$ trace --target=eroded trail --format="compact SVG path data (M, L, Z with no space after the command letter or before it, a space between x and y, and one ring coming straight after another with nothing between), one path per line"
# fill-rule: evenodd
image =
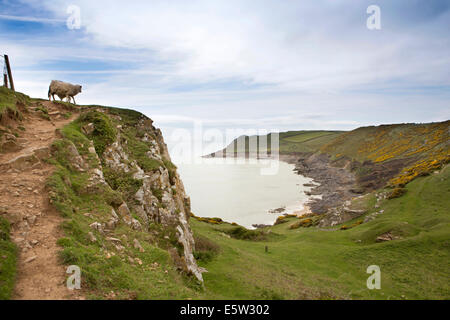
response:
M65 112L60 105L49 102L41 102L48 110L50 121L42 118L40 111L32 110L25 114L25 119L21 124L25 129L18 138L11 137L15 144L11 151L0 155L0 209L12 225L11 236L19 249L16 286L13 299L77 299L82 298L79 292L67 290L65 282L67 275L58 258L59 247L56 242L62 235L60 228L63 218L49 204L48 196L45 186L47 178L51 175L54 170L52 166L44 161L50 154L50 146L57 137L55 130L62 127L73 120L76 116L64 117Z

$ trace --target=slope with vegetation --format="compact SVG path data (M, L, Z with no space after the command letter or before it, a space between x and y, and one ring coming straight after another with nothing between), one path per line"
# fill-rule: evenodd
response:
M320 151L330 155L333 160L348 159L362 163L366 162L366 172L361 173L361 177L370 177L371 173L379 167L395 168L390 177L389 184L393 186L403 186L418 176L429 174L450 161L450 121L436 123L424 124L407 124L385 125L374 127L363 127L344 134L327 144L321 147Z
M321 183L310 192L323 196L308 203L313 212L300 217L281 216L274 226L254 231L241 229L228 223L212 224L207 218L192 220L193 229L214 245L215 259L199 260L209 271L204 280L220 298L336 299L450 299L448 259L450 255L450 168L448 164L450 157L449 120L441 123L388 125L359 128L350 132L330 134L323 132L288 132L280 135L280 153L282 158L296 164L296 171ZM366 285L366 268L371 265L379 265L382 273L382 290L369 290ZM310 141L316 142L313 148L306 148L304 144ZM237 151L233 145L238 139L228 146L228 151ZM243 156L240 154L231 152L231 156ZM220 152L210 156L223 156ZM249 137L241 137L246 143ZM251 277L246 277L250 269Z
M0 173L2 192L0 199L0 299L17 298L80 298L69 294L64 285L65 266L78 265L82 272L82 297L97 299L433 299L449 299L450 217L450 168L448 164L449 122L420 125L398 125L362 128L349 132L309 131L280 133L280 154L293 157L299 172L319 177L325 200L335 204L337 198L343 205L330 207L324 216L313 212L303 217L281 216L274 226L252 230L214 218L197 218L190 212L190 201L169 155L160 130L154 127L151 120L136 111L97 106L76 107L65 103L51 103L0 88ZM366 268L371 265L379 265L382 273L381 290L368 290Z
M424 124L403 124L362 127L348 132L330 131L290 131L279 134L279 145L272 144L273 135L261 136L240 136L224 149L207 156L210 157L249 157L264 156L264 150L260 146L262 141L267 141L269 153L278 152L281 159L295 164L297 173L314 179L319 185L312 189L310 194L321 195L321 198L312 199L309 204L311 211L320 214L328 214L323 225L331 225L350 219L360 213L347 210L343 203L362 194L388 186L394 188L393 193L400 194L406 184L417 177L427 175L440 168L450 161L450 120L445 122Z
M22 119L21 109L23 110L26 104L29 103L30 99L29 97L25 95L18 92L14 92L4 87L0 87L0 123L3 125L8 125L8 122Z
M175 166L171 162L160 131L152 127L152 121L141 114L130 110L99 107L86 107L79 118L62 129L62 139L55 142L52 163L58 168L48 182L51 202L66 217L63 226L65 237L58 241L62 248L61 256L64 263L78 265L83 271L83 278L90 297L135 298L140 299L186 297L195 295L200 283L194 279L203 280L192 254L193 240L187 219L190 212L189 199L185 194Z
M318 151L323 145L328 143L345 132L341 131L290 131L279 133L277 138L278 140L278 145L272 144L273 134L258 136L241 136L230 143L227 147L220 151L211 154L206 157L222 157L226 152L226 156L254 156L258 151L262 157L267 153L278 151L281 155L291 155L314 152Z
M193 255L194 241L188 222L190 211L190 202L168 153L160 130L153 127L151 120L135 111L95 106L78 107L67 103L55 103L36 99L2 88L0 99L2 103L1 133L0 172L2 192L0 199L1 218L0 265L1 298L36 299L98 298L103 299L185 298L199 296L202 288L202 277ZM82 272L82 292L70 292L65 286L65 267L69 265L78 265Z
M3 111L0 124L0 214L2 221L2 256L5 260L1 261L1 284L2 297L11 297L15 299L62 298L69 292L57 288L64 289L61 285L65 277L65 270L57 261L57 249L56 242L60 217L49 206L44 188L45 180L51 173L52 167L44 161L49 157L51 141L56 137L55 128L59 128L70 121L74 107L66 104L54 104L44 100L32 99L20 93L4 88L0 88L0 106ZM6 219L10 227L3 223ZM45 269L45 274L39 271Z
M268 228L244 232L237 227L227 223L213 224L191 218L191 227L204 244L198 256L200 265L208 269L204 279L208 297L226 299L450 299L450 291L448 263L450 256L450 167L448 166L429 176L418 178L406 186L407 192L402 197L386 200L383 196L388 190L375 191L355 201L353 205L367 211L365 215L330 228L319 229L313 227L314 223L299 223L308 220L314 221L315 217L285 217L284 222ZM370 274L365 271L370 265L378 265L381 270L381 290L369 290L365 283Z

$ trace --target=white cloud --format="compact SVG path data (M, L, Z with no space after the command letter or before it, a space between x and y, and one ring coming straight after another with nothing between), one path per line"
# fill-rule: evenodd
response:
M64 21L66 20L60 19L54 19L44 18L34 17L20 16L6 15L0 14L0 19L1 19L26 22L36 22L43 23L58 24L66 22Z
M2 39L16 67L16 86L34 96L45 97L51 78L83 83L84 92L76 99L78 103L111 105L133 108L145 112L166 130L200 119L208 126L279 127L283 129L350 129L360 125L399 122L443 120L447 117L449 96L442 90L423 92L427 88L450 86L450 40L443 29L450 18L448 11L433 19L416 24L402 24L404 11L382 6L383 27L382 31L368 31L365 26L366 8L363 1L357 4L334 0L310 1L246 1L242 0L214 1L201 0L141 1L114 2L106 1L26 0L39 9L45 8L53 13L49 20L61 21L66 18L66 7L72 3L81 7L82 29L55 36ZM67 71L46 69L43 62L62 61L66 59L121 63L128 64L129 68L111 68L90 71L73 68Z
M260 3L253 1L210 1L204 0L188 1L128 1L126 6L119 2L82 0L77 2L81 9L83 29L94 44L131 49L148 50L149 60L168 63L169 74L162 80L169 82L208 82L216 80L233 79L260 84L274 84L293 89L323 90L340 90L353 86L402 77L413 83L425 80L450 84L448 73L449 55L443 55L442 50L448 51L449 45L443 48L441 38L428 34L418 40L417 35L399 30L383 30L378 33L366 31L364 22L367 13L360 6L350 7L339 4L322 8L302 2L291 2L283 7L271 1ZM60 18L64 17L66 8L72 1L43 1ZM351 14L345 14L346 8Z

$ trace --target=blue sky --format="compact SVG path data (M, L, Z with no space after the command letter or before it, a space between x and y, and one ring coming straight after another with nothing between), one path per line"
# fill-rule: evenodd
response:
M450 118L450 1L388 0L354 1L346 0L285 1L217 0L126 1L26 0L14 1L0 0L0 51L10 55L17 89L32 96L45 98L50 80L55 79L82 84L85 91L76 98L79 104L102 104L136 109L151 117L164 132L169 144L174 131L180 128L192 128L195 121L201 121L204 128L223 130L230 128L275 129L282 131L296 129L353 129L360 126L387 123L443 121ZM381 8L381 30L367 30L367 7L373 3ZM81 29L69 30L66 26L68 5L78 5L81 11Z

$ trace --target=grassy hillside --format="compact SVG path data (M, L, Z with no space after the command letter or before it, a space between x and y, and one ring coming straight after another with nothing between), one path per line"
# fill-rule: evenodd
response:
M342 131L292 131L284 133L280 133L280 154L289 154L303 152L314 152L320 149L324 145L332 141L339 136L345 132Z
M344 131L289 131L279 133L279 152L282 154L290 154L310 152L316 152L324 145L341 135ZM245 140L245 152L256 152L258 148L250 148L249 143L250 139L256 139L253 141L258 141L257 145L259 149L259 141L267 141L267 149L268 151L272 150L271 143L272 135L257 136L242 136L235 140L226 147L227 152L238 154L239 152L242 156L243 150L238 151L239 141Z
M307 157L315 153L328 154L331 166L348 168L356 176L356 186L352 189L360 193L375 190L383 186L402 187L417 177L427 175L439 169L450 161L450 121L437 123L419 124L402 124L362 127L348 132L336 131L292 131L280 133L279 138L279 154L284 155L297 155L301 157ZM260 141L267 141L268 152L275 151L271 145L272 135L263 136L242 136L234 140L226 149L227 155L246 156L255 156ZM238 150L244 145L245 145L245 152ZM221 152L209 156L222 156ZM253 145L249 147L252 140Z
M92 298L187 299L450 299L448 262L450 257L449 233L450 229L450 166L445 167L438 173L416 179L406 186L406 192L402 197L379 202L375 208L376 196L385 190L375 191L360 199L354 201L356 205L368 211L366 216L384 210L376 219L363 224L364 216L331 229L303 227L293 229L292 225L305 221L297 218L284 218L284 222L264 230L251 231L214 219L191 219L190 223L196 238L196 257L200 265L209 271L203 274L205 282L202 288L178 272L164 244L147 233L133 232L131 237L129 228L119 226L112 236L126 242L137 237L146 252L128 248L122 253L99 234L94 234L100 241L92 243L86 235L89 231L89 213L94 213L97 217L108 216L111 204L117 196L125 196L135 186L131 177L107 177L122 195L111 192L100 195L83 195L78 192L85 183L85 175L74 170L66 163L64 149L55 144L57 170L48 185L56 192L54 196L55 204L68 220L64 225L66 237L60 240L63 263L81 265ZM302 150L308 143L323 146L323 142L340 137L343 133L317 132L288 132L281 135L282 146L288 146L297 151ZM82 118L63 129L64 140L71 141L79 148L81 155L89 157L89 142L81 132L81 127L91 120ZM382 274L382 290L370 290L366 288L367 268L370 264L380 266ZM128 143L132 155L150 169L154 166L138 154L143 147L135 141L136 132L129 131ZM122 123L133 122L132 113L111 109L122 118ZM99 140L94 137L95 148L101 150L109 134L102 134ZM377 243L377 237L387 233L395 240ZM156 230L164 235L164 229ZM134 129L126 126L125 131ZM335 149L321 150L331 152Z
M400 124L362 127L346 133L322 147L321 151L326 152L336 157L347 156L361 162L368 160L375 162L381 162L396 158L405 158L417 155L424 156L430 153L436 153L442 151L445 147L449 148L449 131L450 121L425 124Z
M331 155L333 159L348 158L362 163L368 161L377 164L385 164L388 166L395 161L400 161L406 165L401 172L390 181L390 185L404 185L419 176L428 174L439 168L450 160L450 121L426 124L401 124L376 126L359 128L350 132L343 134L327 144L321 147L320 151Z
M236 227L229 224L211 224L191 219L192 228L197 235L210 240L210 253L200 263L210 271L204 275L207 298L244 299L389 299L450 299L449 267L450 255L450 167L446 166L440 173L419 178L407 185L407 192L403 197L382 201L379 208L375 208L375 192L359 200L359 205L366 207L369 215L375 211L384 210L375 220L362 224L358 224L364 217L333 229L323 230L312 228L289 229L299 219L287 217L287 222L269 228L266 240L255 241L230 238L228 232ZM366 270L369 265L378 265L381 269L381 290L369 290L366 286L367 275ZM388 231L395 240L379 243L374 240ZM266 254L265 245L270 250Z
M351 163L354 171L364 177L381 174L393 167L399 168L390 184L399 188L399 197L377 201L384 194L393 194L391 189L379 189L353 201L352 207L367 210L366 215L332 228L321 229L311 227L317 216L301 218L289 217L279 220L280 224L260 230L250 230L215 219L191 219L190 223L195 235L195 258L209 272L204 274L204 288L181 271L170 250L177 246L172 229L151 223L148 230L140 231L121 224L106 233L101 233L90 227L94 221L108 224L112 210L125 201L133 204L133 196L142 184L130 173L119 173L104 166L103 171L108 186L98 192L89 192L90 175L74 165L74 147L90 169L99 168L101 161L92 150L92 146L100 156L120 129L125 152L142 168L150 172L166 167L170 180L175 168L163 155L160 159L150 158L146 153L155 146L143 138L146 134L135 125L142 115L134 111L85 105L81 117L60 130L61 138L53 144L51 163L55 165L55 171L47 183L51 201L66 220L62 226L65 236L59 240L61 263L79 265L82 271L84 293L87 298L104 299L450 299L450 265L450 166L445 166L449 159L449 122L419 125L410 124L360 128L349 132L327 131L293 131L280 133L280 154L288 154L322 152L330 155L334 164ZM0 216L0 299L9 299L14 286L17 248L10 240L8 222ZM0 87L0 135L7 130L18 132L24 105L39 108L39 100ZM382 275L381 290L368 290L366 268L371 265L380 265ZM95 131L87 135L82 129L89 123L95 123ZM391 241L377 242L378 237L389 234ZM162 198L161 189L151 189L157 199ZM366 218L382 211L375 219L362 223ZM131 216L139 221L140 216L131 209ZM138 240L143 249L134 245L134 239Z

